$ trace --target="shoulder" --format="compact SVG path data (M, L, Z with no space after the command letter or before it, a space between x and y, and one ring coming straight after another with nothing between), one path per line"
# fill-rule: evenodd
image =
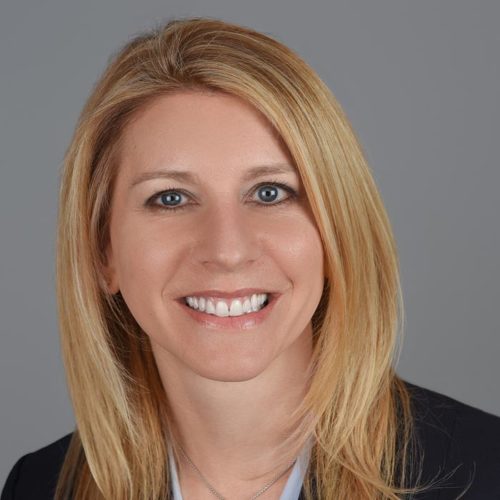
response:
M39 449L24 455L15 463L8 476L1 495L0 500L48 499L52 499L60 469L61 467L73 433L70 433L57 440Z
M404 381L410 392L414 414L416 435L423 458L423 469L422 480L441 479L439 500L457 498L468 486L464 499L500 499L500 417L435 391ZM435 498L430 496L421 498Z
M500 499L500 417L464 403L441 393L404 381L410 393L414 412L416 436L423 455L423 468L421 480L426 481L433 479L442 481L437 489L416 498L421 499L451 500L457 498L461 492L467 489L463 499ZM73 433L69 433L44 447L23 456L16 462L9 474L1 495L0 500L52 499L58 475Z

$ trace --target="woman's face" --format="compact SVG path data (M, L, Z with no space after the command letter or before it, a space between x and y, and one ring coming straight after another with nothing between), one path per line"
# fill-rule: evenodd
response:
M248 380L258 375L301 345L307 346L312 333L310 321L321 297L324 277L322 244L298 174L286 149L263 115L241 99L230 95L184 92L159 97L139 113L125 129L112 201L107 273L112 293L120 291L135 319L150 339L157 362L170 363L214 380ZM188 296L205 298L205 308L209 308L208 299L221 316L188 308L184 299ZM260 307L252 292L259 293L271 292L270 303L260 311L240 316L250 305ZM282 169L273 173L265 172L264 166ZM231 300L231 296L241 297L240 303ZM273 181L284 186L272 186Z

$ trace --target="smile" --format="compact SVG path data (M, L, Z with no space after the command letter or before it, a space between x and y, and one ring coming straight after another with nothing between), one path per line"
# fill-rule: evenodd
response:
M270 294L264 293L262 294L253 294L249 296L241 297L231 300L227 300L219 298L205 297L187 297L184 299L189 308L220 317L225 317L230 316L234 317L252 313L260 310L267 305Z
M270 315L281 296L278 292L273 294L255 294L257 302L255 311L252 305L252 295L241 303L241 299L235 299L230 302L229 308L226 301L217 299L217 303L211 305L215 308L223 308L223 315L207 312L207 306L209 309L211 298L205 298L205 311L200 310L200 300L198 300L198 309L188 303L188 297L181 298L176 301L187 315L205 328L215 330L245 330L253 328L263 323ZM252 308L249 312L244 312L243 307L248 308L248 303L248 299ZM264 295L264 302L262 298L258 299L259 295ZM232 308L234 312L232 316L230 312ZM240 314L238 308L241 308L242 312ZM195 297L192 299L199 299Z

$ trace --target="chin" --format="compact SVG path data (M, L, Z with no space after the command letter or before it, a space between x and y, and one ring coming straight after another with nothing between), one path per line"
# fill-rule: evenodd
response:
M251 380L257 377L264 372L269 365L261 360L249 360L245 363L241 362L241 360L235 363L228 363L227 360L219 360L219 362L204 363L200 366L190 368L201 377L211 380L223 382L242 382Z
M207 345L200 345L200 340L196 338L188 343L167 344L164 340L159 342L152 339L152 346L156 361L160 365L169 366L169 370L177 370L186 374L190 372L209 380L225 382L241 382L254 379L269 369L279 354L274 343L270 341L258 346L253 342L244 343L236 348L230 343L219 342L215 346L212 341Z
M260 374L258 373L249 374L237 373L197 373L201 376L209 380L217 381L222 382L243 382L251 380Z

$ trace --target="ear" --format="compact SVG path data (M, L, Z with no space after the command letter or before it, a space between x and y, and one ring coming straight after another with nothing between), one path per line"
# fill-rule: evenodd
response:
M114 295L120 290L119 285L117 273L116 271L113 253L110 245L108 245L104 253L103 257L103 261L100 266L101 275L103 279L101 285L106 293Z

